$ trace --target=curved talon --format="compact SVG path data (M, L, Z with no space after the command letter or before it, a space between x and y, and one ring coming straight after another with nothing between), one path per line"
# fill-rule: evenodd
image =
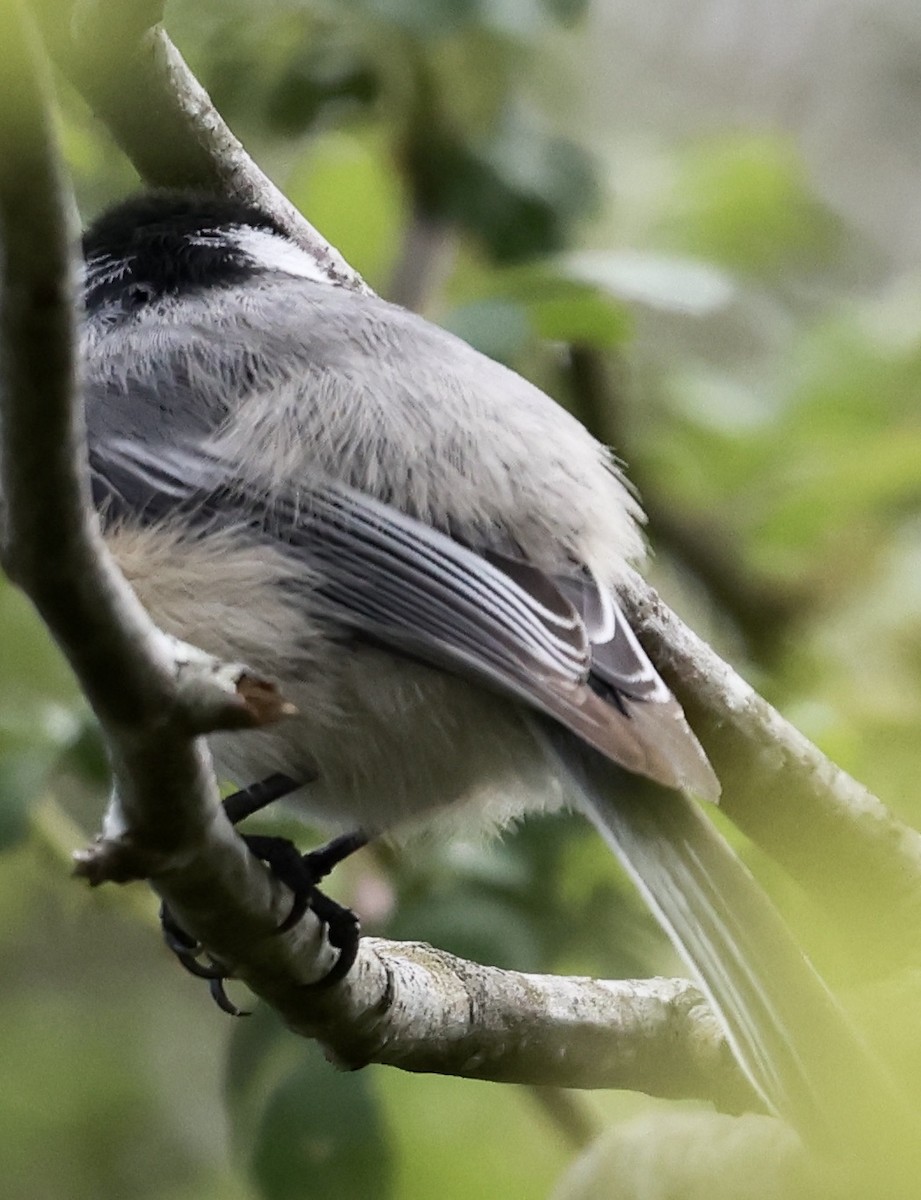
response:
M273 874L291 890L293 897L291 910L274 932L279 933L287 932L299 921L309 907L312 888L315 882L299 851L288 839L272 836L242 834L243 839L251 853L269 866Z
M202 945L177 923L166 903L161 901L158 915L164 940L169 949L179 957L184 953L193 954L201 953Z
M357 956L359 941L357 937L354 946L341 950L336 961L324 977L310 985L320 989L329 988L339 983L347 976L354 964Z
M276 928L275 933L280 934L287 932L297 924L311 906L311 894L309 890L298 889L294 894L294 898L291 909L282 923Z
M292 908L275 932L284 933L294 927L309 908L325 926L328 943L339 952L335 962L325 978L306 986L324 988L336 984L348 974L356 959L360 937L359 920L353 912L327 897L317 886L337 865L367 843L368 837L362 830L336 837L320 848L302 856L288 839L263 835L242 835L251 853L268 865L272 871L293 893ZM201 944L179 925L166 904L161 903L160 919L164 941L189 973L208 981L212 997L222 1010L232 1016L251 1015L231 1001L225 990L226 968L209 955ZM296 781L284 775L274 775L229 797L223 802L226 814L234 825L308 781Z
M252 1015L250 1010L241 1009L231 1001L226 992L224 986L225 976L211 978L209 986L210 994L219 1008L230 1016L241 1017Z
M180 937L176 935L175 931L167 927L161 917L161 930L164 942L169 950L178 957L189 956L194 957L204 952L201 944L188 937Z
M309 903L312 911L326 926L328 939L331 945L339 951L336 961L324 977L307 986L317 988L328 988L343 980L353 966L357 956L360 940L360 920L353 911L331 899L315 887Z
M329 943L340 952L334 965L323 979L310 986L327 987L339 982L350 970L357 956L360 933L359 919L352 911L327 897L317 886L337 865L368 842L365 832L357 831L333 839L323 847L301 856L290 842L283 838L243 835L250 851L268 864L276 875L292 890L294 897L291 911L275 932L282 933L291 929L310 908L326 927Z
M200 962L196 956L179 952L174 952L185 969L195 977L211 981L227 978L226 969L209 957L207 962Z
M204 947L177 923L167 905L161 902L159 913L162 935L167 948L177 957L184 968L195 977L211 980L226 977L226 970L205 952ZM207 961L199 961L204 954Z

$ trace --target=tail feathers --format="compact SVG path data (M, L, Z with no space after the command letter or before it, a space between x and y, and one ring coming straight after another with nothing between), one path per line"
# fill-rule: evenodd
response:
M852 1094L857 1079L888 1092L891 1087L827 989L803 955L776 910L720 834L685 795L629 775L564 731L547 725L542 736L588 814L637 885L719 1016L738 1062L771 1110L794 1125L804 1136L827 1145L840 1139L841 1088Z

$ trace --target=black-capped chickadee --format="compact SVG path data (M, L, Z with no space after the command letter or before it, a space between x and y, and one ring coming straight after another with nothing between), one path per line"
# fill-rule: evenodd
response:
M337 830L378 834L464 807L499 825L526 808L576 803L601 829L713 1002L746 1072L771 1105L783 1112L795 1077L793 1016L759 944L764 897L686 795L716 799L720 786L683 713L632 634L615 598L627 565L642 560L641 510L610 455L574 418L527 381L416 314L333 283L266 213L237 201L170 192L135 197L98 219L86 233L82 359L93 487L108 545L155 622L172 634L278 681L300 715L266 729L211 738L219 774L242 787L275 775L291 780L290 804ZM623 769L661 784L638 790Z

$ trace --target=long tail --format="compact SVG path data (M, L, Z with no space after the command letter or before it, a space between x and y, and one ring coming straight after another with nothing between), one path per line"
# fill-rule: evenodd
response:
M592 820L641 891L717 1013L740 1065L772 1111L789 1121L812 1142L826 1146L842 1141L842 1088L851 1099L856 1086L868 1089L879 1098L893 1094L891 1081L857 1035L831 994L799 949L779 914L728 844L687 796L627 773L559 727L546 724L541 734Z

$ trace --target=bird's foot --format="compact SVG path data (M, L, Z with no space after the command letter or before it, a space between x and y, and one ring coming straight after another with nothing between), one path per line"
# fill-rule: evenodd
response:
M278 929L279 933L290 930L309 909L326 925L328 941L338 952L335 963L324 977L310 986L327 987L339 982L348 973L356 958L360 935L359 920L352 911L326 896L317 886L333 868L367 843L367 836L359 831L338 837L314 851L301 855L292 842L285 838L260 835L241 835L251 853L268 864L274 874L292 890L294 900L290 911ZM208 980L212 996L223 1011L235 1016L248 1015L228 998L224 986L228 974L226 966L209 955L199 943L181 927L164 903L160 911L161 927L166 944L191 974ZM231 795L223 802L226 813L234 825L302 785L286 776L276 775Z

